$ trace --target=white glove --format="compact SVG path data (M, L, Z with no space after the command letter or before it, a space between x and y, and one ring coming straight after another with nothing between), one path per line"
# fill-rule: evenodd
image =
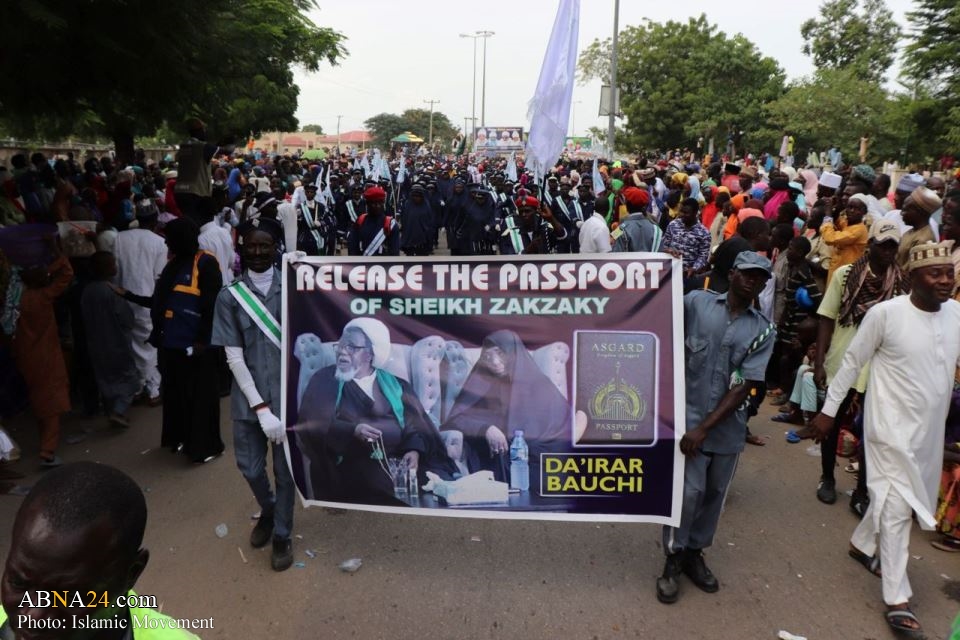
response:
M286 252L291 255L291 262L298 262L304 260L307 256L306 252L297 250L293 251Z
M285 440L285 430L283 425L279 418L272 413L269 409L264 408L257 411L257 418L263 431L267 438L275 444L282 444Z
M579 221L578 219L575 224L576 228L579 229L582 227L583 223L583 221Z

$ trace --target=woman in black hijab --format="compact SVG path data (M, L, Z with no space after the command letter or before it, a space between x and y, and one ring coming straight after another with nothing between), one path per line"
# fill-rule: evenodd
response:
M201 463L213 460L223 452L224 446L220 436L220 403L217 349L210 346L215 302L222 285L222 276L216 259L212 254L198 250L199 227L189 218L178 218L165 226L165 238L172 257L159 276L152 296L148 298L122 292L126 299L151 308L152 332L148 342L158 349L158 363L162 378L163 411L161 445L175 452L184 451L193 462Z
M407 256L429 256L432 252L435 232L434 223L434 213L430 204L426 199L426 191L422 185L416 184L410 189L410 194L404 203L400 217L401 227L401 249Z
M457 230L462 223L466 214L466 208L471 199L466 187L466 183L460 178L455 178L451 189L450 196L445 202L445 224L448 247L453 255L465 255L460 253L461 247L456 237Z
M457 251L456 255L491 255L495 254L493 238L497 217L496 207L490 192L478 185L471 185L470 192L470 198L463 208L462 213L458 220L453 221L453 230Z
M509 330L499 330L484 338L480 357L461 390L441 430L460 430L466 443L482 468L492 469L497 480L509 482L509 447L517 430L522 430L530 452L531 478L539 477L540 454L567 450L571 442L571 410L568 401L540 369L517 334Z

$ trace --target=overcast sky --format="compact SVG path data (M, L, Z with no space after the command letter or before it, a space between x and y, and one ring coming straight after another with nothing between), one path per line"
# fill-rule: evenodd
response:
M433 108L447 115L455 126L464 127L464 117L471 117L473 40L458 35L487 29L496 33L487 40L486 125L527 127L527 104L533 95L559 0L488 0L479 3L454 0L319 0L320 9L310 16L318 24L344 33L349 54L337 67L324 66L316 73L295 72L301 90L297 115L301 125L319 123L330 135L337 131L337 115L341 114L340 131L362 128L364 119L383 112L398 114L408 108L429 108L423 100L440 100ZM800 23L817 15L819 2L812 0L776 3L760 14L762 4L749 9L712 0L659 1L647 0L622 0L620 4L620 28L640 24L645 17L657 22L682 21L705 12L710 23L729 35L742 32L763 54L777 59L790 80L813 72L812 61L801 53ZM596 39L612 35L614 0L581 0L579 51ZM600 86L595 82L574 87L573 124L576 133L584 136L589 126L606 126L605 119L597 118ZM482 39L477 40L476 118L481 118ZM905 12L914 4L909 0L886 0L897 21L906 28Z

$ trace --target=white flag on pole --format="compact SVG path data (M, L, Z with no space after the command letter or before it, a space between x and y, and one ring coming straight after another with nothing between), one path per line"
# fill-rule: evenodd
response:
M535 94L529 104L528 117L531 121L529 138L526 147L527 164L532 167L538 181L547 173L559 157L563 149L569 123L577 58L580 9L580 0L560 0L559 6L542 66Z
M598 196L606 190L602 175L599 170L598 165L598 160L595 158L593 162L592 175L594 188L593 188L595 195Z

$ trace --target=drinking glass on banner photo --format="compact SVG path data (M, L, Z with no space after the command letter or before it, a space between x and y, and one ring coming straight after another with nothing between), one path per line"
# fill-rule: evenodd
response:
M393 485L394 493L396 497L405 497L408 492L408 488L410 472L407 460L400 458L388 458L387 462L387 466Z

